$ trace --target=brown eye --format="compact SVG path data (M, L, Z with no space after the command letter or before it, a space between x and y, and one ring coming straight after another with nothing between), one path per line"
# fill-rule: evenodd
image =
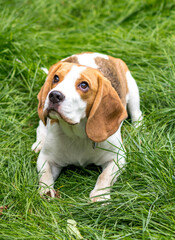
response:
M88 91L89 87L88 83L86 82L81 82L79 85L80 90L82 90L84 92Z
M58 75L54 75L53 82L54 83L55 83L59 82L59 76Z

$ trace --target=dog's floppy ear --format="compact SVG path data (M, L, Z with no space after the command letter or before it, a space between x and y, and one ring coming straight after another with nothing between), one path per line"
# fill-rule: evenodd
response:
M37 96L39 102L38 105L38 113L39 117L43 122L45 126L46 124L46 119L44 115L43 108L44 108L44 104L45 100L43 94L44 89L44 85L43 85L40 91Z
M60 62L59 62L55 64L50 67L48 75L46 80L43 86L42 86L40 91L37 96L39 102L38 107L38 113L39 117L43 122L45 126L46 124L46 112L43 111L44 106L47 95L51 89L51 84L53 77L54 73L56 70L61 64Z
M87 135L92 141L96 142L100 142L105 140L110 136L114 134L118 129L120 125L121 122L127 117L127 113L125 108L122 103L117 93L108 80L100 74L99 73L98 80L98 91L88 117L86 125L86 131Z

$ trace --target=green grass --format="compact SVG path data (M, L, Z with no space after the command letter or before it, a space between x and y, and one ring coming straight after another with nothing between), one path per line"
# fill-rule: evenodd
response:
M73 1L63 0L56 1L36 0L1 0L0 11L0 148L0 206L7 206L0 217L0 239L10 240L17 239L77 239L67 231L67 220L72 219L76 221L79 230L84 239L128 239L175 239L175 180L174 175L175 156L174 152L175 132L175 93L175 1L151 0L133 0L129 1L101 0L77 0ZM38 182L36 168L37 155L31 151L31 146L35 140L35 130L38 124L37 107L37 94L46 77L40 68L50 66L57 61L69 55L85 51L95 51L122 58L128 65L139 86L141 99L141 108L144 114L144 128L135 129L128 121L124 125L122 131L123 138L126 149L127 161L126 169L112 188L110 204L103 206L99 203L91 204L88 199L89 193L92 189L99 174L100 169L95 167L84 168L69 167L65 169L56 183L56 188L60 188L61 198L48 201L41 198L38 193Z

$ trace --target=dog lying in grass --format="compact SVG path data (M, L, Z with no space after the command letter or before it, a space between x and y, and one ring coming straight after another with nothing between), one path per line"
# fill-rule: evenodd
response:
M139 92L136 83L126 65L122 60L102 54L96 53L81 53L62 60L57 63L50 68L47 78L38 95L38 112L40 120L37 130L37 139L32 148L36 152L40 151L37 163L37 169L39 173L40 195L47 194L55 198L54 182L61 172L62 168L71 164L84 167L92 163L102 167L102 171L97 180L95 187L90 193L90 197L93 202L110 199L110 187L116 180L121 170L125 164L125 155L121 137L121 127L123 122L127 117L127 107L133 123L142 120L142 113L140 110Z

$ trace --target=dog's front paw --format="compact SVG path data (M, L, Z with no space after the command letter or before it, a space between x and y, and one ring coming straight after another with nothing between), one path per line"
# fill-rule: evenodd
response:
M54 197L59 198L60 196L59 191L57 191L52 188L44 187L42 185L42 188L41 186L39 190L40 196L45 197L47 197L56 198Z
M92 202L97 202L106 201L110 199L110 195L109 194L108 195L106 191L98 190L92 190L90 194L90 198Z
M32 145L31 149L37 153L38 152L42 149L43 145L42 141L37 141Z

